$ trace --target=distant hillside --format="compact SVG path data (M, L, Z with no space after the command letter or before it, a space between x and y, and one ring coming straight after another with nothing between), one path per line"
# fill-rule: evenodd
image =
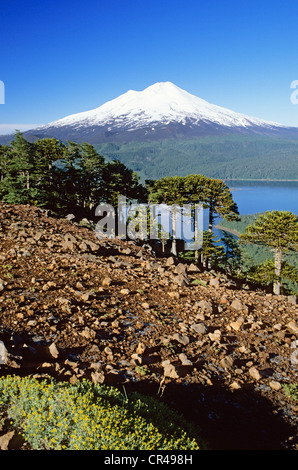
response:
M209 136L194 139L182 140L168 140L152 142L107 143L94 145L98 152L108 159L117 158L130 168L138 173L142 179L157 179L161 177L179 175L183 176L194 173L199 173L213 178L230 179L273 179L298 180L298 141L266 137L232 136Z
M146 179L157 179L167 176L185 176L189 174L203 174L209 177L232 180L238 179L298 180L298 139L285 139L274 137L233 135L225 136L217 136L213 135L191 139L178 140L172 139L147 142L101 143L93 144L97 151L108 160L118 159L139 175L142 181ZM13 136L0 136L0 144L9 144ZM38 138L24 132L24 137L29 141L34 141Z
M254 214L244 215L240 215L239 217L240 221L235 221L221 220L219 224L218 223L218 227L231 233L238 237L240 234L245 232L246 227L254 223L258 218L261 214L262 213L256 213Z

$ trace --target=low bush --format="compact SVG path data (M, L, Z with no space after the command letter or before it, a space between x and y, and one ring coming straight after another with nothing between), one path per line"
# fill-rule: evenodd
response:
M199 445L194 429L180 415L153 397L148 397L135 393L129 395L123 394L116 388L93 384L86 380L73 384L51 380L41 380L31 377L8 376L0 379L0 412L8 418L12 427L19 430L32 450L48 449L53 450L171 450L199 450Z
M286 395L287 396L296 401L297 400L298 402L298 384L285 384L284 387L284 391Z

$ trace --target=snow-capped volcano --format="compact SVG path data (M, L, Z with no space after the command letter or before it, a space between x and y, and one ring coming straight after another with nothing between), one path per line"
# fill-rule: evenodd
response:
M93 110L71 115L53 122L27 133L36 135L40 137L47 136L78 141L87 140L91 143L98 143L107 142L161 140L167 138L181 138L228 133L270 134L293 132L292 129L276 123L254 118L211 104L206 101L187 92L170 82L161 82L150 86L142 91L135 91L131 90ZM294 132L298 136L298 128Z

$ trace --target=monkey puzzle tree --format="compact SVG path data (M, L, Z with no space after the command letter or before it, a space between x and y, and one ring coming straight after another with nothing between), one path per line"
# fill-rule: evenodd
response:
M119 236L123 235L121 232L127 228L123 226L126 224L127 208L126 206L127 202L135 201L139 203L146 202L147 198L147 192L145 187L140 183L138 175L118 160L114 160L104 165L102 175L102 188L100 192L101 201L112 206L115 217L115 233ZM126 198L120 202L121 197ZM117 223L121 221L120 225Z
M9 147L5 145L0 145L0 200L6 194L5 183L5 179L7 175L7 168L9 164L9 157L8 153L9 151Z
M0 198L6 202L20 204L34 204L51 209L55 214L64 215L71 211L79 215L84 214L91 215L94 207L103 201L110 204L117 208L118 196L124 196L128 199L146 203L146 189L139 181L138 176L119 161L106 162L91 144L85 143L80 144L70 141L65 144L54 138L39 139L32 143L28 142L18 130L9 146L0 145Z
M176 237L177 229L176 225L177 219L177 215L180 211L180 206L187 202L184 183L184 178L179 176L173 177L165 177L160 180L146 182L147 186L149 203L164 204L171 206L172 234L173 235L172 242L172 252L174 256L177 256L177 246Z
M187 194L187 201L194 203L201 203L205 209L209 210L208 227L209 234L213 234L213 227L215 218L219 216L228 220L238 220L238 208L234 201L230 190L222 180L210 178L203 175L189 175L184 178L185 184L185 190ZM202 261L208 265L208 253L214 252L215 253L219 252L216 246L217 241L213 235L208 238L205 233L204 239L204 243L209 248L201 251Z
M239 244L238 240L231 234L227 232L223 231L220 240L223 245L225 249L224 258L225 268L227 272L232 273L239 272L241 265L242 259L242 255Z
M251 225L247 227L245 231L240 237L240 241L245 242L268 246L274 251L275 273L276 278L275 278L273 286L273 292L279 296L281 289L281 277L282 271L283 253L290 250L298 251L298 217L291 212L287 211L268 211L258 217L259 218Z
M208 268L209 263L212 268L214 267L216 268L220 262L225 259L225 250L223 246L219 245L220 240L216 240L216 236L208 230L203 232L203 244L201 252L202 256L202 261L206 268Z
M112 205L116 210L119 196L124 196L129 200L135 200L139 202L146 202L146 188L140 183L138 175L133 171L125 166L126 165L118 160L113 160L113 161L106 163L103 169L103 181L102 200Z
M147 186L149 191L149 201L174 205L193 204L202 204L204 208L209 210L209 222L208 231L212 233L214 221L216 216L220 216L229 220L238 220L238 210L237 206L233 200L232 195L229 189L223 181L207 177L203 175L192 174L184 177L167 177L160 180L147 182ZM205 238L205 243L209 243L211 249L210 243L214 241L214 237ZM173 229L175 225L175 217L172 218ZM173 239L173 251L175 254L175 242ZM205 249L205 254L210 251Z
M55 138L45 138L36 140L34 144L35 162L35 187L38 188L38 204L41 206L45 206L55 211L56 209L57 201L61 196L57 190L56 185L58 172L54 164L64 157L65 145Z
M81 157L81 152L80 145L74 142L68 141L63 150L63 154L60 162L60 166L56 169L57 173L56 184L56 191L59 196L57 203L57 210L63 213L76 213L83 205L84 194L82 192L82 173L79 164Z
M34 187L34 146L24 138L21 132L17 131L6 153L6 168L5 175L2 186L4 190L3 200L10 203L25 204L32 202L33 199L35 199L36 191Z
M78 167L80 178L80 182L81 204L84 209L91 211L101 200L103 189L103 176L104 168L106 164L103 156L99 155L95 148L90 144L85 142L80 145L80 157L78 161Z
M219 179L205 178L204 184L202 190L201 200L206 208L209 210L209 231L212 232L214 223L216 217L219 216L227 220L238 220L238 214L239 214L237 206L233 199L231 192L227 185L223 181Z
M275 273L275 264L274 260L269 259L264 262L258 265L254 265L249 268L246 274L247 279L258 283L266 286L271 285L278 279ZM297 269L286 261L282 261L281 270L281 277L285 284L288 284L287 288L291 288L291 284L298 286L298 269Z

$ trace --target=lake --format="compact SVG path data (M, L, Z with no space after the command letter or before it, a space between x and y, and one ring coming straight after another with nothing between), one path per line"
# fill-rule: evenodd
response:
M237 205L241 215L253 214L259 212L278 210L290 211L298 215L298 181L291 181L287 182L279 181L234 181L225 181L226 185L230 188L233 198Z
M245 215L268 211L278 210L289 211L298 215L298 181L254 181L234 180L232 181L225 181L231 192L234 200L238 207L240 215ZM221 230L214 228L214 232L219 239L223 235ZM221 219L217 218L214 225L219 224L220 220ZM207 217L204 221L204 225L207 226Z

